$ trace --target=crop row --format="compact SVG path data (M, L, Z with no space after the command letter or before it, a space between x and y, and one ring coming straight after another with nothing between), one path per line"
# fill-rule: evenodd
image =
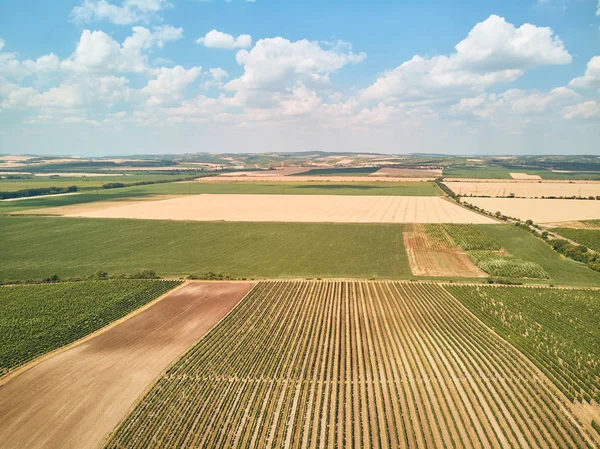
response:
M0 287L0 376L21 365L45 353L70 343L126 315L137 308L149 302L178 285L181 281L135 280L105 280L52 284L11 286Z
M505 338L522 352L540 368L570 400L600 402L600 309L600 290L587 290L531 288L447 286L449 291L484 322Z
M460 248L466 251L480 250L497 251L501 249L500 243L481 230L480 226L476 225L462 224L442 224L444 225L437 225L441 227L447 232Z
M216 447L239 448L396 448L498 448L511 447L586 448L594 445L589 434L582 430L556 392L537 369L504 340L490 331L439 285L386 282L296 282L274 281L259 283L237 308L164 374L107 441L106 448L201 448Z
M517 257L506 254L493 251L470 251L468 254L470 259L481 269L491 275L496 276L516 278L548 279L549 275L538 263L530 261L526 261Z

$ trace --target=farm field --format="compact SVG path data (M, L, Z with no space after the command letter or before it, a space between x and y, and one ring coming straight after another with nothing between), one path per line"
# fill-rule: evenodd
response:
M497 198L469 198L465 201L493 213L498 211L507 216L517 218L523 221L530 219L537 223L554 223L571 221L576 220L584 220L595 219L600 216L600 201L590 200L546 199Z
M290 182L299 183L310 182L333 183L358 183L365 182L369 183L376 182L385 183L408 182L430 182L434 179L430 176L417 178L413 177L401 177L381 176L375 177L365 174L361 176L353 175L309 175L302 173L297 175L279 176L275 175L255 176L250 177L246 176L210 177L200 178L196 181L203 182L223 182L224 180L238 182Z
M455 286L449 285L445 288L462 302L474 314L520 350L542 370L570 400L590 402L593 398L600 419L600 382L600 329L597 324L600 320L600 290L568 289L555 289L528 287L487 287Z
M39 279L55 274L63 278L71 276L88 276L101 269L112 274L131 274L142 268L152 269L162 276L204 275L209 272L229 274L236 278L312 277L335 278L406 278L411 276L402 241L403 225L371 224L250 223L212 223L147 220L79 219L56 217L0 217L0 247L2 251L2 262L0 266L0 279Z
M442 169L421 169L399 168L394 168L386 167L378 170L370 174L371 177L382 176L408 177L425 178L429 178L434 179L439 176L442 176Z
M343 223L462 223L497 224L495 220L461 207L449 201L435 197L393 197L317 195L222 195L218 196L207 194L123 206L94 211L70 214L71 217L143 219L166 220L225 221L250 222L310 222Z
M521 173L540 176L541 179L552 180L600 180L600 172L592 171L557 172L549 170L536 168L526 169L517 169L493 166L485 166L463 167L456 166L443 169L443 176L446 178L509 179L514 179L510 173Z
M593 448L598 443L575 420L570 408L543 374L511 345L491 331L439 285L389 282L271 282L260 282L238 307L164 373L108 440L104 448L271 447L302 448L348 447L481 448L519 447L546 448Z
M43 361L0 387L0 448L89 449L98 448L113 429L126 415L137 399L157 376L228 313L252 287L252 283L189 283L132 317L78 345Z
M463 196L468 196L507 197L513 195L518 198L569 197L574 197L587 198L591 196L600 196L600 183L583 182L577 183L530 182L528 183L521 182L517 183L494 183L488 182L484 183L472 182L445 182L444 184L452 190L455 194Z
M135 174L131 175L117 174L98 174L91 176L72 176L53 178L45 176L37 176L33 178L21 179L0 179L0 192L53 187L61 187L63 188L75 185L81 190L85 190L102 189L102 185L115 182L126 183L144 182L167 181L176 178L183 178L190 175L185 174L177 175L157 175L143 174L139 175Z
M482 227L477 225L435 224L429 224L422 228L420 238L426 241L435 242L435 248L454 248L454 254L461 258L461 263L455 262L452 266L456 268L462 265L485 277L487 273L492 276L520 279L547 279L550 275L538 264L530 260L523 260L506 252L498 241L491 236L489 232L484 232ZM437 254L433 254L431 264L440 263L445 259ZM411 252L407 243L405 233L405 245L412 267Z
M247 182L224 181L222 177L218 182L206 182L206 180L217 180L217 177L203 178L204 182L179 182L138 186L114 189L101 189L91 192L84 191L75 198L59 200L41 197L21 200L17 204L0 200L0 214L13 213L40 213L63 214L58 210L46 210L55 207L63 207L72 205L94 203L105 201L145 199L165 195L171 196L208 193L213 194L273 194L330 195L423 196L442 196L442 192L433 182L379 182L375 181L359 183L351 182L338 183L328 182L294 182L290 183L251 181ZM47 209L42 212L37 209Z
M559 228L553 228L552 231L557 233L565 237L589 248L595 251L600 252L600 229L581 229Z
M412 225L412 230L404 232L404 243L413 276L427 276L434 277L438 276L472 278L487 277L486 273L477 268L469 259L466 253L460 249L440 225Z
M178 285L178 281L132 280L104 280L44 285L23 285L7 287L0 287L0 378L16 368L46 353L66 345L99 329L150 302Z
M299 176L366 176L372 174L380 169L377 167L359 167L357 168L317 168L306 171L299 174Z

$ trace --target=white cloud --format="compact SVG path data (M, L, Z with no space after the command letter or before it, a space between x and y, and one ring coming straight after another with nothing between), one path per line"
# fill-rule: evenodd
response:
M177 66L173 68L162 68L158 70L158 75L156 79L150 80L146 86L142 90L143 93L149 96L148 104L153 105L168 103L181 99L186 88L200 76L202 69L201 67L193 67L190 69L186 69L181 66Z
M450 108L450 112L458 116L471 115L486 119L499 120L512 116L523 116L532 117L538 115L551 115L567 106L575 104L581 100L581 96L567 87L558 87L548 92L532 91L527 91L520 89L511 89L499 94L483 94L470 98L461 99L459 103Z
M158 47L162 48L166 42L180 40L183 36L183 28L178 28L168 25L162 25L153 27L153 37Z
M553 36L552 29L526 24L516 28L500 17L493 15L474 27L465 39L456 45L456 53L449 56L440 55L429 58L417 56L379 77L376 82L361 93L363 100L389 100L390 98L435 96L455 90L459 91L480 90L488 86L513 81L522 76L527 68L544 65L568 64L572 59L558 36Z
M39 108L43 107L48 108L72 108L82 104L82 100L80 92L77 86L71 85L60 85L60 86L52 88L45 92L39 93L34 89L30 87L23 87L9 93L6 100L1 104L5 108Z
M250 51L240 50L236 55L237 62L244 67L244 74L226 84L225 88L229 90L246 90L250 89L265 90L281 90L287 85L295 85L298 80L306 85L329 84L329 74L351 63L359 63L367 57L365 53L354 54L351 50L346 52L322 48L319 43L303 40L293 42L280 37L266 39L260 39Z
M219 67L215 68L212 68L208 71L215 81L220 82L224 79L228 77L228 72L223 69Z
M247 48L252 45L252 39L250 35L244 34L235 37L229 34L215 30L211 30L203 37L197 39L196 42L210 48L230 49Z
M123 6L118 6L110 3L105 0L84 0L81 5L73 8L71 12L71 19L77 23L88 23L93 20L107 20L118 25L126 25L141 21L147 21L152 14L155 14L162 9L172 5L166 0L127 0L123 1Z
M3 38L1 36L0 39L0 50L1 52L4 47L5 45L5 42Z
M592 118L600 117L600 105L597 101L589 100L581 103L564 109L564 113L563 117L569 120L579 118L589 119Z
M132 29L133 33L120 44L102 31L96 31L84 30L74 53L67 59L61 62L61 66L64 70L79 72L105 73L124 72L145 72L149 70L147 53L155 46L162 46L165 42L179 39L184 31L180 28L174 28L169 26L155 27L153 33L143 27L136 26Z
M588 62L585 74L584 76L573 79L569 84L571 87L578 88L600 88L600 56L595 56Z

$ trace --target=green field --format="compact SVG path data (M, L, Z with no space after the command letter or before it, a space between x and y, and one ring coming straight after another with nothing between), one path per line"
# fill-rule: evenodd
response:
M577 229L565 228L556 228L551 231L556 232L561 235L576 242L589 248L595 251L600 252L600 230Z
M469 251L468 255L475 265L492 276L512 278L548 279L549 275L540 265L535 262L524 260L514 256L494 251Z
M43 285L25 285L0 287L0 377L11 370L41 355L70 343L105 326L158 297L178 285L179 281L137 280L105 280Z
M600 290L571 290L540 288L491 287L446 286L446 288L478 317L521 351L532 361L571 399L600 401L600 294Z
M280 182L179 182L177 183L156 184L105 190L101 189L70 196L44 198L40 197L31 199L14 201L0 201L0 214L16 212L34 209L61 206L98 201L132 198L141 198L153 195L179 195L208 193L213 194L282 194L289 195L293 194L316 195L365 195L400 196L438 196L444 194L433 182L370 182L366 183L300 182L291 183Z
M38 177L23 179L0 179L0 192L5 192L39 188L58 187L68 187L73 185L77 186L80 190L88 190L101 189L104 184L117 182L122 183L165 181L184 178L188 176L194 176L194 174L178 173L176 174L151 175L149 174L137 174L118 176L69 177Z
M360 278L413 279L403 244L403 231L409 228L400 224L343 224L275 223L187 222L148 220L94 219L51 217L6 217L0 217L0 246L4 263L0 264L0 279L39 279L55 274L64 277L90 275L101 269L113 274L129 274L143 268L153 270L163 276L203 275L209 272L229 274L236 278ZM540 282L570 285L600 285L600 273L591 270L582 264L562 257L544 242L511 225L478 225L478 231L499 243L511 256L538 263L551 279Z
M179 222L148 220L82 219L51 217L0 217L2 262L0 266L0 279L37 279L56 274L62 277L90 275L101 269L112 274L133 273L142 268L154 270L160 275L202 275L208 272L229 274L237 278L309 277L364 278L408 278L411 274L403 245L403 225L274 223Z

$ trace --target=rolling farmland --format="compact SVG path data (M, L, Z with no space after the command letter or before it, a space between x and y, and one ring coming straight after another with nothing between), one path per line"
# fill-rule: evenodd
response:
M46 285L31 285L0 287L0 377L14 369L41 355L70 343L99 329L148 303L181 283L177 281L132 280L106 280Z
M293 282L271 281L259 283L239 306L162 375L107 441L105 448L159 448L218 447L241 448L412 447L498 448L502 447L561 448L595 448L596 442L577 422L569 408L549 381L508 343L484 326L442 287L437 285L385 282Z

